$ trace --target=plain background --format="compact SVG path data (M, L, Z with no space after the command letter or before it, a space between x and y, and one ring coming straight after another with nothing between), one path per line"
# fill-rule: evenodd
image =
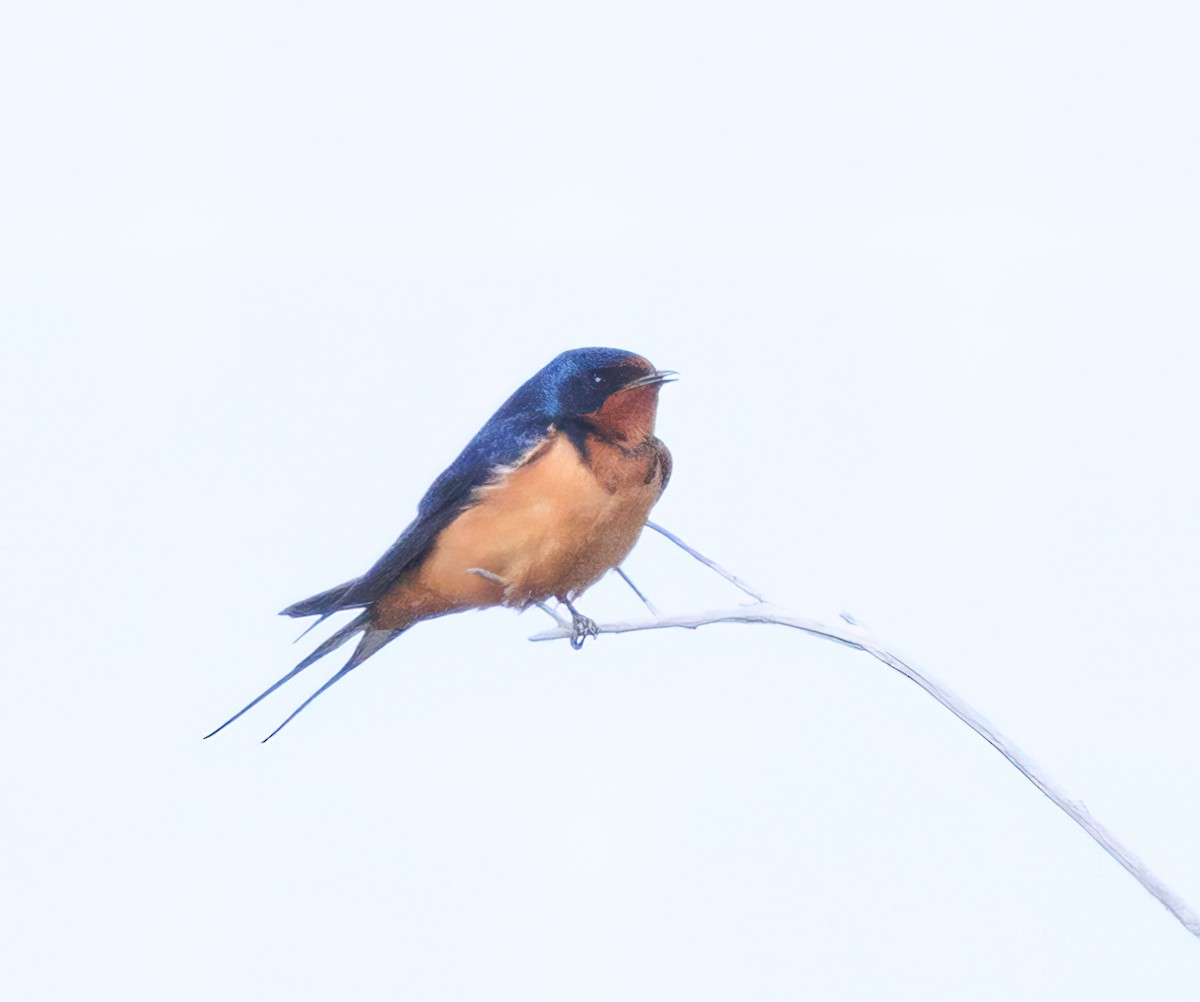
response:
M659 426L677 466L656 518L799 614L853 614L988 715L1190 902L1200 905L1200 720L1195 638L1200 568L1197 6L1181 3L276 3L10 3L0 16L3 514L3 994L18 999L1196 999L1200 944L995 753L908 682L864 655L766 626L600 638L582 651L525 641L545 617L492 610L422 625L328 693L268 746L256 743L337 666L320 664L211 742L199 738L307 652L278 608L363 571L406 525L423 490L510 391L562 349L594 343L634 349L684 377L664 391ZM672 612L735 605L742 597L660 538L645 538L626 566L654 601ZM603 581L582 603L600 619L641 614L620 581Z

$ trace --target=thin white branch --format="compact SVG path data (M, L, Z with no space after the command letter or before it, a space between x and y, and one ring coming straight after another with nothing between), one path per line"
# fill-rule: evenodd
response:
M617 574L634 592L653 616L660 616L659 610L637 586L626 573L620 565L614 569Z
M712 560L690 546L668 529L652 521L648 520L645 525L664 536L695 559L711 569L738 588L761 603L766 601L762 594Z
M1181 899L1160 882L1135 855L1123 846L1079 803L1068 798L1027 755L998 731L980 714L945 687L887 651L885 645L847 617L844 622L829 624L815 619L795 616L765 604L735 609L711 611L697 614L661 617L644 621L597 624L598 633L620 633L669 628L693 628L718 623L772 624L793 628L864 651L912 680L979 735L1001 754L1047 797L1090 835L1100 846L1132 875L1194 935L1200 938L1200 917ZM559 628L534 635L530 639L536 641L563 639L572 636L570 628Z

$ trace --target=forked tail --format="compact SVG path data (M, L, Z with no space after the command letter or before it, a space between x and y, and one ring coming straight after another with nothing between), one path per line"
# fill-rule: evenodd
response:
M372 628L369 624L370 610L364 612L324 641L295 667L204 738L212 737L239 718L280 687L318 660L335 650L355 635L363 633L358 645L346 664L309 697L264 739L264 743L276 734L321 694L397 636L408 627L392 630Z

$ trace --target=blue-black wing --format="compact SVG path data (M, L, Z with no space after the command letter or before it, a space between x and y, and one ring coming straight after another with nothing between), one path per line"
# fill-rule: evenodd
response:
M493 478L496 468L518 464L544 441L550 430L550 419L536 402L521 399L523 386L482 428L454 461L433 483L419 503L417 516L378 561L360 577L289 606L281 614L296 617L319 615L323 618L343 609L361 608L377 601L405 574L420 563L432 548L439 534L464 510L473 504L477 489Z

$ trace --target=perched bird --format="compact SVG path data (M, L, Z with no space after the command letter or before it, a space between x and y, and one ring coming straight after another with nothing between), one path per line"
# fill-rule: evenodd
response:
M501 406L420 499L417 516L376 563L360 577L289 606L280 614L294 617L319 616L316 624L341 610L363 610L288 673L206 737L211 737L314 662L361 633L357 647L348 662L263 741L270 739L323 692L410 627L423 620L466 610L501 605L520 610L553 597L567 606L573 616L572 646L578 648L596 625L576 611L572 601L625 559L638 539L650 511L666 486L671 472L671 453L654 434L659 389L677 373L658 370L641 356L617 349L593 347L565 351L528 380Z

